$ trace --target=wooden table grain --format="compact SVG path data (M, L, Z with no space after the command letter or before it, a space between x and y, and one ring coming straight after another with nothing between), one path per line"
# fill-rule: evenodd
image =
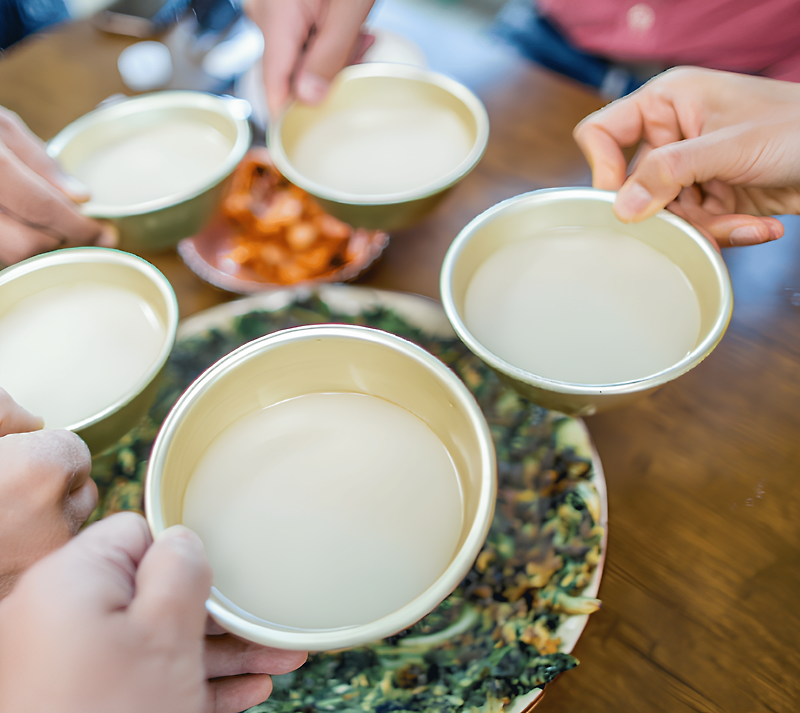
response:
M637 404L593 417L587 421L605 468L610 501L610 535L606 568L600 592L604 607L592 617L575 652L582 664L550 685L538 713L648 712L783 713L800 710L800 361L800 236L792 223L783 239L769 245L731 250L724 255L734 284L735 308L729 331L714 353L690 373ZM535 188L589 183L589 171L571 138L573 124L602 104L596 96L511 54L493 55L490 62L471 61L459 78L475 89L487 106L492 126L487 153L478 168L452 192L435 214L417 227L395 234L381 261L360 283L438 297L438 270L447 247L463 224L498 200ZM116 56L131 40L101 33L80 22L25 42L0 57L0 104L15 110L44 140L114 92L126 92L116 71ZM183 317L231 297L199 281L173 253L146 256L163 270L176 287ZM475 52L473 46L453 46L452 52Z

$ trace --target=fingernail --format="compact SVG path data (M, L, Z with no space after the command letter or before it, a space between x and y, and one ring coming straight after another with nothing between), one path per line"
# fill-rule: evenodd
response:
M782 237L784 233L784 227L780 223L777 225L770 225L769 231L769 235L768 240L771 241L776 240Z
M741 226L732 230L729 236L731 246L745 246L754 245L765 241L760 231L754 226Z
M176 539L182 539L194 542L198 542L199 538L197 534L189 528L180 524L176 524L162 531L156 538L157 541L162 541Z
M86 185L73 175L62 172L55 178L63 191L68 194L71 198L77 202L84 202L90 199L91 193L89 189Z
M178 551L182 557L191 559L199 563L206 563L205 547L200 537L191 529L179 524L170 527L161 532L154 540L162 546L166 546Z
M112 248L116 248L119 243L119 230L112 224L108 223L104 227L96 241L95 244L100 247Z
M614 211L618 218L624 222L630 222L634 220L646 210L653 201L653 197L647 189L638 182L634 182L625 185L620 189L614 204Z
M165 530L162 530L158 535L157 540L167 540L176 537L183 537L189 540L194 540L197 536L194 531L189 529L186 525L173 525Z
M299 78L297 83L296 90L297 98L302 102L309 104L319 104L326 96L330 87L330 83L326 80L313 73L303 72Z

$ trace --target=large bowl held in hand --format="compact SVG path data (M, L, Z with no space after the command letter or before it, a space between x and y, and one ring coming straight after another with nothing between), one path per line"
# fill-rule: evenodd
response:
M207 607L214 618L228 630L251 641L280 648L319 651L365 644L401 631L428 614L455 589L471 567L484 542L493 515L496 489L495 454L489 429L474 398L453 372L419 346L379 330L347 325L317 325L281 331L256 340L225 356L192 384L168 415L151 453L145 489L145 510L154 535L179 522L201 534L216 577Z
M135 251L156 251L174 246L179 240L199 232L214 214L223 197L228 178L249 149L251 137L248 121L242 114L243 101L190 91L165 91L140 96L96 109L71 123L49 142L47 151L67 171L86 184L93 197L81 207L84 215L110 221L120 230L120 248Z
M616 194L589 188L562 188L537 191L512 198L489 209L464 228L452 244L443 262L440 284L443 306L454 328L464 343L522 395L540 405L574 415L587 415L637 399L692 369L713 350L725 333L732 311L732 290L725 263L710 243L693 226L666 210L638 224L622 224L611 210Z
M489 135L488 115L480 100L468 89L449 77L408 64L368 63L346 67L336 77L326 101L315 107L296 102L270 126L269 148L276 166L289 180L316 198L329 213L352 226L390 231L415 225L434 209L450 189L475 167L483 154Z
M143 259L124 252L101 248L73 248L42 254L0 271L0 384L25 408L44 418L45 428L67 428L81 437L95 456L111 446L142 419L153 402L166 361L174 343L178 320L177 300L169 282L157 269Z

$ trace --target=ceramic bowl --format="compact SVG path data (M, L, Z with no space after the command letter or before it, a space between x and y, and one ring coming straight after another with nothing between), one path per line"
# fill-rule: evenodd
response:
M483 154L489 135L488 116L482 103L470 90L449 77L416 66L390 63L366 63L345 68L335 79L328 97L317 107L294 102L270 127L269 148L276 166L289 180L315 197L329 213L353 226L390 231L415 225L430 213L451 189L475 167ZM330 163L335 157L327 149L339 150L351 133L381 130L379 143L370 150L372 156L358 176L343 179L354 160L345 154L330 173ZM449 129L463 136L463 145L434 169L424 166L427 157L434 154L441 137L430 127L437 125L437 119L446 122ZM332 126L333 138L317 152L329 166L309 174L304 141L310 136L319 136L319 127ZM423 140L435 148L415 157L413 152L392 152L393 137L406 130L412 124L419 137L412 146L422 145ZM403 174L402 187L383 178ZM393 121L398 122L397 134L382 129ZM434 117L431 121L419 117Z
M523 396L540 405L572 415L587 415L635 400L687 372L703 360L720 341L728 325L732 310L732 289L725 263L707 239L686 221L666 210L639 224L622 224L611 210L616 193L578 187L541 190L514 197L496 205L477 217L460 232L447 252L441 271L440 287L443 306L457 334L468 347ZM617 383L601 384L568 383L529 372L499 357L478 340L466 324L464 316L465 297L472 278L480 266L499 249L550 228L581 227L611 229L631 236L660 252L681 269L694 290L700 309L700 330L696 343L689 353L671 366L654 374ZM569 293L570 285L565 281L562 294L552 294L553 303L537 305L538 309L547 310ZM592 358L591 343L587 342L585 353L588 360Z
M143 365L127 390L103 401L102 394L96 398L100 405L94 413L66 423L48 423L49 394L38 392L31 395L42 407L46 427L66 428L76 433L87 443L93 455L101 453L134 427L144 416L154 400L163 370L174 343L178 321L177 301L170 283L157 269L143 259L122 251L100 248L73 248L46 253L16 264L0 272L0 320L22 300L36 300L40 294L46 299L59 299L51 290L68 289L82 285L114 287L143 300L151 318L161 322L161 343L154 345L154 358L148 366ZM45 374L58 369L63 364L66 352L78 353L77 363L95 363L94 369L104 369L103 357L90 352L90 346L68 334L63 341L48 344L48 349L35 348L32 344L14 344L13 349L32 350L28 356L31 367ZM0 384L25 406L36 413L41 410L15 394L15 383ZM95 372L76 377L83 380L92 379L98 384L99 373ZM125 336L125 324L116 323L113 334ZM131 345L126 343L121 349L128 349Z
M242 111L243 101L192 91L164 91L139 96L96 109L71 123L49 142L47 152L60 163L66 172L81 177L82 165L96 153L147 130L175 121L187 121L209 126L219 132L230 146L226 156L200 183L138 203L118 204L91 200L82 206L82 212L89 217L111 221L119 229L121 249L139 251L157 251L171 247L184 238L199 232L213 216L223 196L227 179L249 148L251 139L250 127ZM119 166L120 173L125 171L125 166Z
M211 614L224 628L248 640L277 648L314 651L339 649L374 641L405 629L431 611L454 590L471 567L484 542L493 514L496 489L495 454L489 429L477 403L455 374L425 350L399 337L374 329L349 325L314 325L281 331L250 342L217 362L191 385L167 417L151 454L145 488L145 510L154 535L182 520L186 488L207 446L228 426L244 416L300 395L326 393L364 393L377 396L410 411L425 422L449 452L457 473L462 496L463 518L455 549L449 563L430 586L396 610L373 621L334 628L292 628L261 619L236 606L215 587L206 605ZM308 512L298 516L298 521L311 521L315 506L309 503ZM325 596L325 582L320 582L319 596ZM294 596L291 586L285 587L287 596ZM289 540L274 546L289 547Z

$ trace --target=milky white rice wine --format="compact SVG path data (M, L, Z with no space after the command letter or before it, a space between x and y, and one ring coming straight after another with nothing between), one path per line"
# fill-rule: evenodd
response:
M457 114L443 107L424 104L380 106L340 111L326 116L306 132L291 151L290 159L297 170L306 177L326 187L357 195L381 195L408 191L437 182L456 168L469 155L473 141L467 128Z
M214 586L239 608L272 623L307 629L337 628L369 622L398 610L434 583L453 558L462 528L463 507L459 481L448 451L429 427L411 412L378 397L351 393L323 393L300 396L243 416L212 441L195 468L185 494L182 521L201 536L214 572Z
M71 168L71 172L91 190L91 204L130 206L191 191L206 185L231 152L232 144L218 129L201 122L186 120L174 120L146 127L119 140L102 147Z
M623 382L650 376L677 363L696 346L700 329L700 310L696 294L684 273L663 254L633 237L606 228L552 229L496 251L476 271L467 289L464 309L466 325L473 335L494 354L511 364L545 378L573 383L602 384Z
M165 339L165 326L149 304L136 293L110 284L79 281L74 283L51 287L21 300L0 316L0 383L18 403L33 413L43 417L47 428L61 428L74 425L101 412L129 393L157 360Z

